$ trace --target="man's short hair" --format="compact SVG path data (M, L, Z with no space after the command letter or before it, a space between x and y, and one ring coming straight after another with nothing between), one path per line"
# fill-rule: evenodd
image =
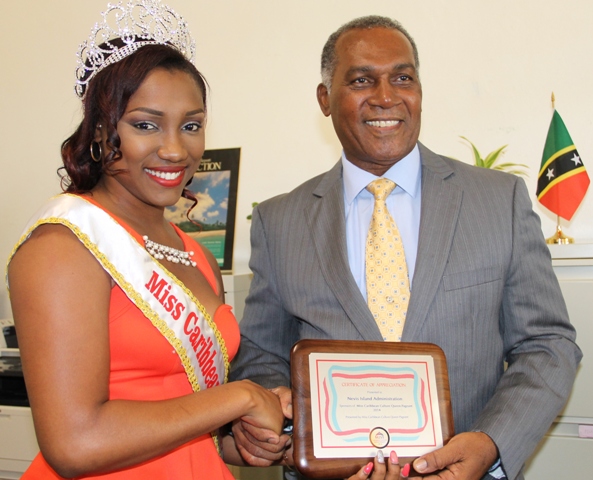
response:
M417 71L419 68L419 59L417 47L413 39L410 35L398 21L386 17L374 15L356 18L343 25L333 33L329 37L323 48L321 59L321 70L322 82L330 92L333 77L337 63L336 44L341 35L353 29L361 29L384 28L395 30L400 32L405 36L412 46L415 64Z

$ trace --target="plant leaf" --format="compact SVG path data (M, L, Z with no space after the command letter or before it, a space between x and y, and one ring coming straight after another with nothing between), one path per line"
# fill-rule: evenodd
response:
M513 163L510 162L506 163L499 164L493 167L493 168L498 170L502 170L510 168L519 167L524 168L528 168L527 165L523 164Z
M529 168L524 164L506 163L504 164L500 164L493 167L494 170L504 171L504 172L520 176L527 176L527 172L519 168Z
M513 174L523 176L527 176L528 172L521 170L524 169L528 170L527 165L510 162L501 163L495 166L496 161L500 159L500 156L508 145L505 145L489 153L484 160L482 159L480 154L475 145L470 140L463 136L459 136L471 145L474 154L475 166L483 168L487 168L502 171Z
M520 170L511 169L507 170L504 170L505 173L507 173L519 176L523 176L527 177L528 176L527 172ZM495 170L498 170L496 167Z
M473 151L474 157L475 165L479 167L484 167L484 161L481 157L481 155L474 144L468 139L464 136L460 136L460 138L461 138L468 142L471 146Z
M489 153L484 161L486 168L491 168L498 158L503 151L508 145L504 145L496 150Z

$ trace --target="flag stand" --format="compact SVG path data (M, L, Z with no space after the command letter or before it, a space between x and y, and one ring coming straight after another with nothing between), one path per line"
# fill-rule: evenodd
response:
M570 244L574 243L574 238L567 236L562 232L562 228L560 224L560 218L558 215L557 220L557 227L556 232L553 236L546 239L546 244Z
M590 180L581 159L562 119L555 108L555 96L552 92L552 101L553 113L545 143L538 179L536 195L539 202L545 207L557 215L557 226L555 235L546 239L546 244L574 244L574 239L563 234L560 224L560 217L570 220L582 202L590 184Z

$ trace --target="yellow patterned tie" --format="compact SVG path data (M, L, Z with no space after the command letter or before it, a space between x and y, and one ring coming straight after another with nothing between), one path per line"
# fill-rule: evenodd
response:
M366 278L368 306L376 322L385 341L401 341L408 305L410 293L408 274L403 245L398 228L387 208L385 201L387 197L396 186L391 180L381 178L372 182L365 188L375 196L374 208L367 238L366 251Z

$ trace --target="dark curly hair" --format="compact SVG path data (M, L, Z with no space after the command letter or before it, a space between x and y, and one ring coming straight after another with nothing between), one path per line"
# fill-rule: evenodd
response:
M118 122L124 113L130 98L138 89L148 74L157 68L188 73L195 81L201 92L206 109L207 84L205 79L192 63L177 50L167 45L152 44L143 46L127 57L99 72L88 84L84 93L83 103L84 113L81 123L72 135L62 143L61 150L63 165L59 170L63 191L70 193L87 193L95 187L103 175L114 175L119 172L113 165L121 158L121 141L116 129ZM98 125L102 125L107 131L107 142L110 152L98 163L91 158L90 146L94 139ZM183 196L193 201L195 197L188 189L184 189ZM117 43L118 39L109 42Z

